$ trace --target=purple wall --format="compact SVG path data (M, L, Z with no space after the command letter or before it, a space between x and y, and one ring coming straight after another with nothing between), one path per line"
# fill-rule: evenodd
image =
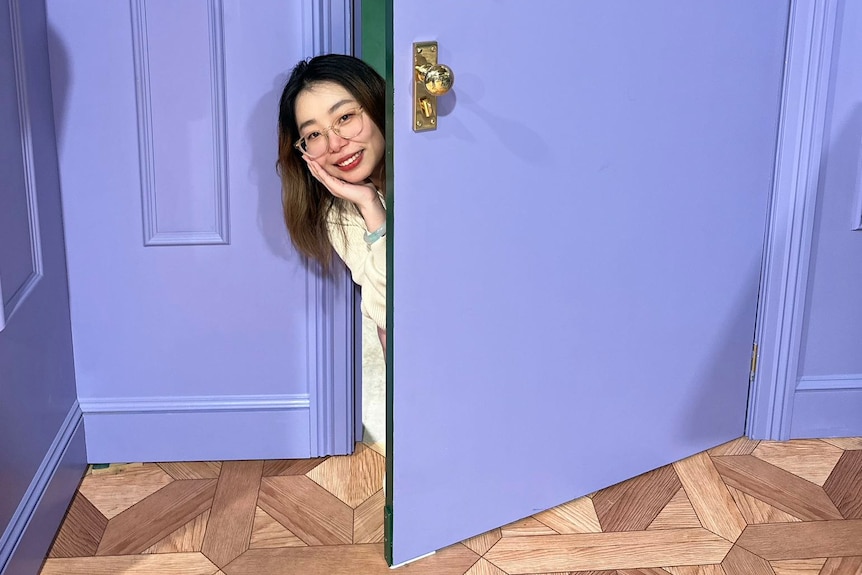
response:
M48 57L44 3L19 0L0 1L0 123L4 128L0 134L0 288L0 487L0 572L9 575L35 575L84 470L85 459L81 413L76 399L62 221Z

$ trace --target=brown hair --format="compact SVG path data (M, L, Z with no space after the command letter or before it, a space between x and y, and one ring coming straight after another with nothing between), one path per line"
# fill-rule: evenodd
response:
M295 114L296 99L303 90L317 83L330 82L340 85L352 95L381 132L385 133L385 81L375 70L362 61L352 56L329 54L302 61L295 66L283 90L279 105L278 132L278 153L277 170L282 180L282 201L285 223L294 246L300 253L321 263L325 271L329 268L332 256L332 246L327 229L327 222L332 209L340 213L347 209L355 209L335 197L320 183L312 175L294 144L300 137ZM385 176L380 180L385 182Z

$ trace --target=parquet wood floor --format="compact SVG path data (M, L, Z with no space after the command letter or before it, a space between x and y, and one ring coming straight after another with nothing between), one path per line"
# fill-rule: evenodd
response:
M740 439L459 543L400 569L414 575L862 575L862 438L762 442ZM390 572L383 558L383 456L361 443L353 456L309 460L126 464L89 472L76 495L41 571L42 575L382 575Z

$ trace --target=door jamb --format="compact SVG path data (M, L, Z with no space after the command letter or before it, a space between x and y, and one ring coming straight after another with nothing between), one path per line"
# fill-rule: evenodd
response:
M824 135L829 104L831 64L837 26L838 0L792 0L789 16L781 106L773 184L768 215L755 336L758 351L757 368L752 378L746 422L746 435L755 439L785 440L790 438L794 395L799 376L816 202L824 156Z
M310 418L311 456L317 456L353 453L357 437L357 415L356 402L362 397L357 388L357 361L361 361L361 354L357 349L356 308L358 302L349 272L341 262L333 262L331 277L324 276L317 265L307 262L308 361L311 408ZM353 42L353 0L306 0L302 6L303 59L328 53L352 54Z

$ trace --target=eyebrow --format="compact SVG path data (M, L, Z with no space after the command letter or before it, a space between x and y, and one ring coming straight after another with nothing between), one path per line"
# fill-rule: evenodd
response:
M346 104L351 103L356 103L355 99L342 99L331 106L328 111L328 114L333 114L337 109ZM303 123L298 126L298 130L301 131L306 127L315 124L317 120L311 119Z

